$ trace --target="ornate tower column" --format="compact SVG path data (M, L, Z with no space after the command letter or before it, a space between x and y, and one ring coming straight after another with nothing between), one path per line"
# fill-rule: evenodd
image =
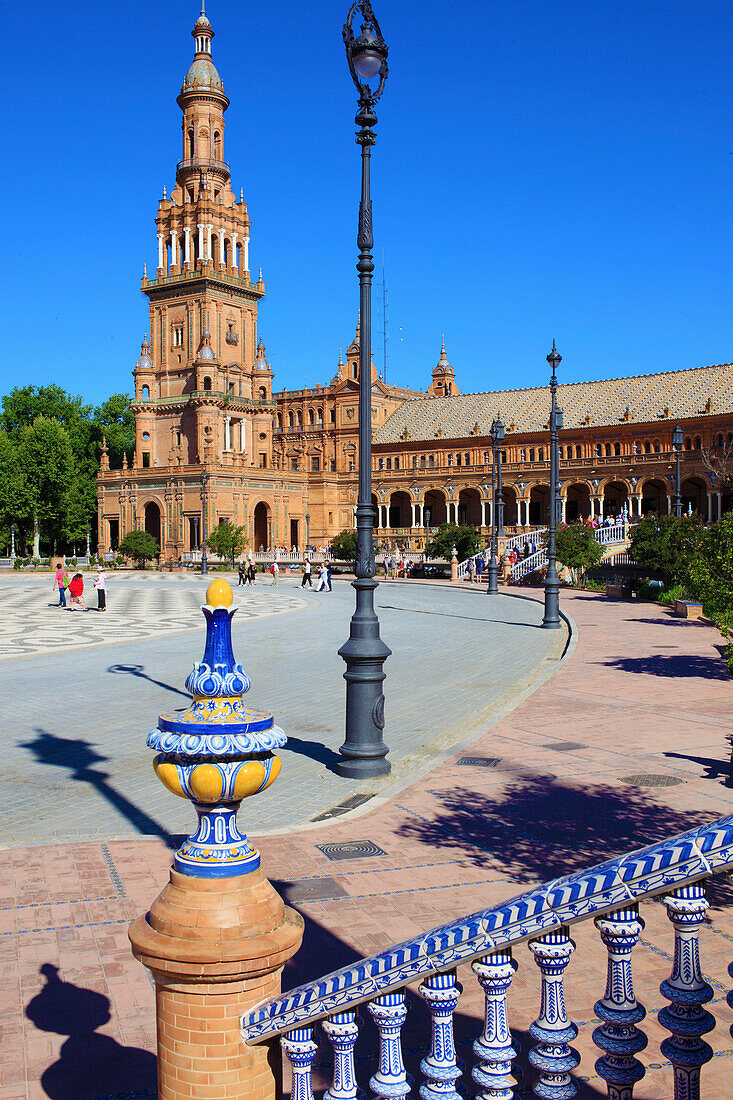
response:
M286 907L264 875L258 853L237 826L236 815L242 799L266 789L278 775L281 761L272 751L285 744L285 735L274 723L273 715L246 707L242 700L251 682L232 653L231 628L233 592L225 580L210 583L203 612L207 621L205 653L185 681L193 699L187 710L160 715L158 727L148 737L148 746L159 751L153 764L158 777L173 794L192 800L199 819L198 828L175 854L170 879L146 915L139 917L129 930L133 953L152 973L156 991L159 1100L187 1100L198 1095L213 1100L274 1100L278 1092L277 1064L266 1044L246 1048L240 1038L240 1016L259 1002L278 994L283 965L298 949L302 936L302 917Z

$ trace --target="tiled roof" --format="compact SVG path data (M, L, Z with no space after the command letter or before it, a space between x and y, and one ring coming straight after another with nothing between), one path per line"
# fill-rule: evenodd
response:
M621 423L669 422L704 414L709 398L711 414L733 413L733 363L647 375L558 385L558 401L564 413L563 429L617 425ZM549 389L541 387L442 397L428 397L407 401L397 409L374 435L374 443L396 443L404 439L427 440L488 435L493 417L500 413L508 431L519 433L543 432L547 429L549 413Z

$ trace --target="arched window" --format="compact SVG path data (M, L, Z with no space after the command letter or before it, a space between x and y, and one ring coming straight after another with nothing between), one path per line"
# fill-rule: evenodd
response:
M719 433L717 437L717 446L722 448L724 445L724 438L723 433Z
M653 449L654 449L654 453L660 453L661 449L659 440L654 440Z
M294 426L294 415L292 411L288 411L288 426L291 431Z
M282 419L281 414L278 413L277 416L276 421L277 429L278 431L282 430Z
M267 392L266 387L260 386L258 391L259 395L259 399L263 401L267 399Z
M149 388L147 385L143 385L142 390L142 401L149 401Z
M647 454L651 453L651 445L649 441L645 441L644 444L644 453Z
M318 407L316 418L316 426L322 429L323 425L323 409Z
M188 158L194 158L195 154L195 137L193 128L191 128L187 131L188 151Z
M614 445L614 452L615 456L620 456L621 454L621 446L620 442L616 442Z
M428 466L432 468L433 467L435 466L435 457L432 453L428 458Z
M686 437L684 441L684 449L688 451L692 449L692 441L690 437Z
M314 427L314 414L313 409L308 409L308 423L309 427Z
M303 418L302 411L298 410L297 415L297 425L300 430L303 426Z
M609 443L605 443L605 456L607 457L611 457L612 453L611 446Z
M601 444L596 443L594 448L596 457L600 457L602 453L602 449Z
M580 445L576 445L575 454L576 459L580 459L581 457L581 447Z
M331 407L329 411L329 419L330 423L335 423L335 408Z
M539 448L538 453L538 460L541 462L545 461L544 460L544 448Z
M203 380L203 390L207 392L211 391L212 385L211 378L207 376Z
M456 465L461 467L462 463L462 458L461 453L457 453L456 456Z
M355 361L352 368L353 372L353 378L356 379L357 377L357 364Z
M221 134L217 129L213 135L213 155L215 159L222 160L222 147Z
M469 453L465 453L464 458L464 462L466 466L470 466L471 465L470 461L470 457Z
M695 449L699 451L702 447L702 441L700 436L696 436L695 439Z

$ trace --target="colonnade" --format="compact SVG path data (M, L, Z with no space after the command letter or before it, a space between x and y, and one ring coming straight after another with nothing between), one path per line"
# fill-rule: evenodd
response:
M171 259L171 266L191 265L191 237L192 227L184 226L182 230L183 238L179 243L180 230L170 229ZM213 235L215 228L214 223L197 223L196 228L198 235L198 255L203 262L214 262L213 249ZM158 249L158 270L166 272L167 267L166 249L167 245L166 234L157 233ZM237 251L239 232L229 233L231 244L229 266L232 270L239 271ZM226 266L226 230L222 227L217 230L219 247L218 263L222 267ZM242 269L244 273L249 273L249 236L243 236L241 243L243 265Z

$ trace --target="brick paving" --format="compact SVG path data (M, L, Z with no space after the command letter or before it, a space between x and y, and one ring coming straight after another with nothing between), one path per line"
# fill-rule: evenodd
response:
M501 902L518 890L733 811L731 682L720 659L718 633L705 624L676 620L655 605L615 602L591 594L563 594L563 604L579 627L577 648L548 681L465 748L380 805L326 824L263 837L258 841L267 875L306 918L305 944L285 974L290 987L474 909ZM0 1009L0 1100L48 1097L69 1100L121 1095L155 1096L153 993L145 972L130 956L126 933L128 921L146 908L166 880L171 853L163 840L142 838L11 849L1 853L0 956L5 971ZM733 1073L728 965L733 946L733 891L717 879L701 941L703 969L714 990L717 1028L708 1038L717 1056L703 1071L703 1096L730 1096ZM672 1093L670 1071L658 1049L663 1034L654 1014L664 1004L658 985L670 972L673 935L662 903L642 906L646 927L633 959L637 996L647 1006L649 1046L641 1057L649 1072L635 1090L635 1100L668 1100ZM605 953L591 923L573 926L577 950L566 973L569 1014L581 1027L576 1045L583 1056L581 1098L606 1095L593 1067L593 1003L604 991ZM538 971L524 945L515 952L519 965L509 996L510 1024L521 1036L538 1012ZM460 971L464 992L457 1016L458 1053L470 1064L470 1043L478 1034L482 997L469 967ZM421 999L410 990L406 1043L408 1064L419 1080L416 1062L429 1034ZM367 841L386 854L333 861L320 848L329 844ZM364 1042L359 1045L362 1087L372 1069ZM492 766L457 763L465 756L496 761ZM644 787L650 775L679 783Z

